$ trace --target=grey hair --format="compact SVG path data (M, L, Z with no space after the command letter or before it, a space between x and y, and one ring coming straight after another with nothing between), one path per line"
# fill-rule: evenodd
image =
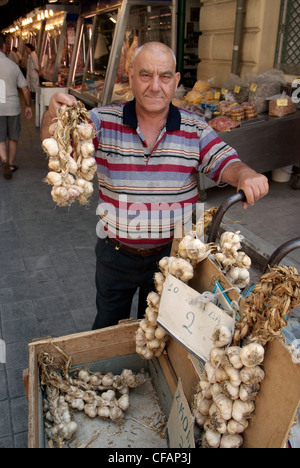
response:
M147 42L139 47L136 51L132 60L132 68L134 68L134 65L137 58L140 53L145 47L146 46L152 45L155 46L162 46L169 51L172 56L174 61L175 68L176 70L177 60L176 56L174 52L170 47L165 44L158 42Z

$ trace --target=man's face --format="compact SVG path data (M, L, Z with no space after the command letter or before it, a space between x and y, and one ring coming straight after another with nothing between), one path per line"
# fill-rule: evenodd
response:
M174 60L170 52L156 48L151 50L146 48L140 52L135 61L134 69L130 68L129 76L131 88L137 104L137 112L139 109L150 114L163 114L168 111L170 103L174 97L176 89L180 79L180 74L175 72L175 65Z

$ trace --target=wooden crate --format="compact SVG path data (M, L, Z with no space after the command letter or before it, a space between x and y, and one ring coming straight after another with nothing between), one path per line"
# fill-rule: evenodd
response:
M140 321L126 321L116 326L94 331L75 334L53 339L49 338L31 342L29 346L29 367L25 374L28 378L25 378L28 400L28 448L39 448L43 447L44 436L42 406L42 398L39 380L39 372L37 360L39 353L46 350L60 361L61 355L53 348L52 343L58 345L67 355L72 356L72 366L88 366L92 368L96 365L102 369L106 366L105 372L114 371L111 366L116 367L116 360L122 368L128 366L134 371L138 371L142 367L151 367L151 376L165 414L169 413L172 402L172 398L177 388L177 376L167 354L147 362L135 353L135 334ZM178 357L183 352L182 369L179 374L184 376L184 388L192 400L193 390L197 382L197 377L193 367L188 359L187 353L176 341L170 349L171 355L179 353Z
M285 446L292 425L300 403L300 366L293 363L290 354L277 339L267 345L264 367L266 372L266 378L262 384L258 399L255 413L248 428L244 434L244 448L280 448ZM77 366L107 361L109 363L116 359L124 359L136 356L135 347L135 333L138 327L139 321L125 321L117 326L58 338L35 341L29 344L29 366L27 374L27 388L29 412L28 437L28 445L32 448L37 448L41 446L41 434L43 430L43 421L41 397L37 359L39 352L46 350L52 342L58 345L67 355L72 356L72 365ZM153 374L155 381L155 386L167 416L177 387L178 379L182 380L183 389L188 402L191 405L196 386L199 379L191 360L188 351L178 342L170 337L165 352L160 358L142 362L144 366L153 366ZM217 279L225 288L230 286L226 279L208 258L198 265L195 276L190 285L199 292L211 291L213 284ZM231 300L237 300L236 292L232 290L229 294Z

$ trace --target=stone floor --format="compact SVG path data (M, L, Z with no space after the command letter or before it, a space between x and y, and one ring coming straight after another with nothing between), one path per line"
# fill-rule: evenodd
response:
M95 314L95 288L94 283L95 263L94 248L96 241L96 211L97 199L96 194L88 208L73 205L70 209L55 207L50 196L50 188L42 181L47 173L47 162L40 143L39 133L34 118L28 122L22 119L22 131L17 160L19 169L8 182L0 176L0 339L6 343L6 363L0 363L0 448L27 448L27 402L22 379L22 370L28 367L28 341L45 336L61 336L91 329ZM270 195L245 212L238 206L232 207L226 217L241 223L248 233L254 235L258 246L262 245L271 251L287 240L300 236L300 191L293 191L288 183L271 183ZM221 189L213 188L207 191L206 207L218 204L233 192L230 188ZM300 251L292 256L300 265Z

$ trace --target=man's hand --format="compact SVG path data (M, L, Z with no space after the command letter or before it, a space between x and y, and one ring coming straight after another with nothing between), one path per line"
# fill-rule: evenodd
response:
M45 113L43 117L42 125L41 130L41 140L43 140L50 137L49 130L50 124L51 126L52 121L56 116L57 109L64 105L71 107L72 106L77 107L77 101L75 97L69 94L59 93L55 93L51 98L48 109Z
M262 174L258 173L245 164L241 162L236 162L229 165L224 171L222 177L222 181L231 185L237 187L237 191L242 190L246 196L247 202L243 203L244 209L247 209L248 205L252 205L267 194L269 190L269 186L268 179Z
M75 97L69 94L61 93L55 93L51 98L48 109L49 113L52 118L52 119L56 117L56 111L63 105L69 106L69 107L73 106L76 107L77 105L77 101Z
M25 109L25 117L28 121L29 120L31 119L33 114L32 115L32 110L30 106L26 106Z

